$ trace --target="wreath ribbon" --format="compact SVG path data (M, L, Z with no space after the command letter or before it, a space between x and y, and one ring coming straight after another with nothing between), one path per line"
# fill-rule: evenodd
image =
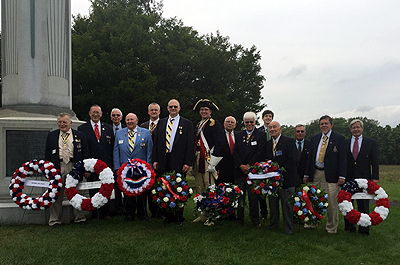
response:
M307 194L304 190L302 190L302 194L301 199L304 200L308 208L314 216L316 216L319 220L320 218L321 217L319 213L314 211L314 210Z
M173 196L179 200L181 200L181 197L172 191L172 189L170 185L169 186L169 182L162 177L161 176L161 180L163 183L167 188Z

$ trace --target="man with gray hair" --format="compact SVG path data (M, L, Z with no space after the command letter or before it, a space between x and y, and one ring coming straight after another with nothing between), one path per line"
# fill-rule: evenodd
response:
M353 119L350 124L350 130L352 134L352 138L346 139L347 161L347 173L346 178L348 182L357 178L363 178L377 183L379 179L379 162L377 145L375 140L371 138L365 137L362 135L364 127L363 122L359 119ZM362 213L369 214L369 200L357 199L358 210ZM356 232L356 226L349 222L345 217L345 231L350 232ZM358 230L359 233L365 236L369 236L369 227L362 227L360 226Z
M305 139L306 133L305 126L302 124L296 124L294 132L296 149L297 151L297 169L298 175L300 179L300 183L304 182L303 181L303 177L305 173L305 170L308 157L309 154L310 142L309 140Z
M152 135L157 125L159 120L159 116L161 112L160 107L158 103L153 102L148 105L148 114L150 118L150 120L145 122L140 125L140 127L148 129ZM153 135L153 139L154 141L154 137Z
M254 165L256 162L260 162L264 160L266 156L265 147L266 149L266 137L264 132L255 128L257 118L255 112L246 112L243 117L243 121L245 126L245 130L238 132L237 135L235 145L233 152L235 167L234 175L235 183L243 192L239 199L239 204L237 212L238 216L236 221L239 225L244 223L244 207L246 191L248 195L250 211L250 218L254 226L261 227L259 215L259 195L252 193L250 188L247 184L247 176L249 172L249 167Z
M121 122L123 117L122 111L121 110L117 108L113 108L110 115L113 123L113 126L112 124L114 135L115 135L117 131L122 129L124 127Z

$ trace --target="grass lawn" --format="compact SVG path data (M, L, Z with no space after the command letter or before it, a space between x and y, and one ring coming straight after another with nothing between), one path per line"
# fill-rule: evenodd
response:
M31 264L196 264L340 264L400 264L400 219L400 207L391 207L388 218L377 226L371 227L370 237L363 237L358 234L349 234L344 231L343 215L339 213L340 222L337 234L331 235L324 232L325 221L315 230L302 230L296 229L294 235L285 235L281 225L279 230L268 230L268 223L264 223L261 229L254 228L248 219L242 227L227 220L210 227L205 227L198 223L190 223L195 217L193 211L194 205L192 200L185 210L186 221L181 228L171 224L164 227L159 220L124 222L122 216L114 217L110 220L91 221L85 226L73 224L55 228L39 225L0 226L0 265ZM390 200L400 201L400 194L395 176L399 176L400 167L390 167L382 166L380 183L388 193Z

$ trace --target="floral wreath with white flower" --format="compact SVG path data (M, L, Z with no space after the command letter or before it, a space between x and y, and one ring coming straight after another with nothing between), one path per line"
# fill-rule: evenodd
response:
M32 160L25 163L13 173L13 177L10 181L9 190L14 202L21 208L27 210L44 210L50 207L58 198L63 185L60 171L54 167L53 163L48 161L40 160ZM24 186L26 179L27 175L31 175L34 173L44 173L46 177L49 181L49 186L45 193L38 197L34 199L30 197L23 193Z
M306 183L297 188L295 192L292 196L291 203L294 207L292 209L294 213L295 219L299 220L300 223L308 225L316 225L320 223L327 211L327 208L329 205L327 201L328 195L324 190L316 186L309 183Z
M210 219L215 221L215 220L220 218L224 218L235 213L235 210L238 206L238 202L239 196L244 193L239 189L239 187L230 183L221 183L217 185L215 184L210 185L205 192L195 195L194 200L198 211L205 215Z
M187 202L188 198L190 198L193 193L193 189L188 186L187 182L186 177L178 173L172 172L163 174L162 177L157 178L155 182L151 191L153 201L158 204L160 208L164 209L170 212L175 212L183 209Z
M99 208L107 203L111 196L114 182L114 178L112 170L102 161L98 159L86 159L81 162L76 163L73 168L66 177L65 188L65 193L71 205L75 208L79 210L86 211L92 211ZM99 178L101 182L101 186L99 191L91 198L87 198L79 194L76 188L77 184L82 180L85 172L94 172L99 174Z
M150 190L155 180L155 175L154 171L148 163L140 159L130 159L119 168L117 172L118 177L117 180L118 186L125 195L130 196L135 196L140 195L146 191L146 190Z
M356 224L363 227L367 227L373 225L377 225L387 218L389 211L390 206L389 203L388 196L382 187L375 183L369 180L363 179L354 179L356 180L347 182L343 185L341 190L338 195L338 205L340 210L347 220L353 224ZM369 194L375 194L374 201L375 199L376 205L374 211L369 214L361 213L353 208L353 204L351 202L351 197L356 191L361 189Z
M278 195L278 190L282 188L284 180L282 176L282 172L286 170L277 163L270 160L266 162L257 162L249 168L249 173L247 179L247 184L251 187L251 191L256 194L263 198L268 196L272 196L277 197Z

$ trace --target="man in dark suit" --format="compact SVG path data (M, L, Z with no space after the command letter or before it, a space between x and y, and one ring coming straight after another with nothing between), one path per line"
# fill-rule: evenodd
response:
M274 113L270 110L264 110L262 114L263 125L261 125L258 129L264 132L265 132L267 141L271 139L269 132L269 128L268 127L274 117ZM263 221L266 222L267 220L268 214L268 210L267 205L266 198L259 198L260 209L260 213Z
M148 113L150 120L147 121L141 124L140 127L148 129L151 133L153 142L154 142L154 132L157 126L159 120L159 116L161 112L160 107L158 103L153 102L148 105ZM163 212L153 200L152 195L150 191L146 191L146 192L149 208L151 215L150 217L157 218L159 219L163 218Z
M60 113L57 118L57 125L60 128L49 133L46 140L45 159L53 163L55 167L61 171L61 175L63 182L63 186L58 199L50 208L49 226L57 227L62 224L61 218L62 216L62 204L65 187L65 180L66 176L73 168L74 164L89 157L89 151L85 135L78 131L71 129L71 125L72 123L70 114L66 113ZM74 223L85 223L86 219L82 212L77 210L74 207Z
M360 178L370 180L377 183L379 179L379 162L377 145L375 140L362 135L364 127L362 120L356 119L350 122L350 130L352 134L352 138L346 139L347 157L347 175L346 180L348 181ZM369 214L369 200L357 199L358 212ZM345 230L348 232L355 232L357 227L346 219L345 220ZM360 226L358 232L365 236L369 236L369 227L364 227Z
M233 174L235 167L233 156L233 151L235 144L235 140L237 132L234 130L236 126L236 120L233 116L229 116L225 118L224 123L223 137L221 147L221 152L222 160L218 163L217 168L219 173L217 181L216 179L216 184L225 183L234 183L234 178Z
M89 115L91 119L86 123L79 126L77 129L85 134L88 142L90 158L94 158L99 159L106 163L109 168L113 169L113 158L114 136L113 128L109 125L99 121L102 116L102 112L100 106L96 105L92 105L89 111ZM109 219L109 202L99 209L100 218ZM88 180L89 181L99 181L99 177L98 174L92 173ZM98 189L90 189L89 193L91 197L98 192Z
M149 130L137 126L138 120L137 116L130 112L126 117L126 123L127 127L117 132L115 140L113 157L114 159L114 168L119 168L130 159L140 159L150 164L151 164L151 155L153 147L153 141ZM127 221L132 221L135 217L135 213L137 208L137 217L141 220L147 220L147 213L146 208L147 194L142 194L135 197L125 196L124 198Z
M112 125L114 134L115 137L117 131L121 130L125 127L127 127L120 121L122 121L123 115L121 110L117 108L113 108L110 115L113 123ZM115 204L115 210L117 214L121 214L123 211L122 197L122 193L118 186L117 180L117 176L116 172L119 168L115 168L114 175L114 180L115 180L114 184L114 188L115 200L114 198Z
M305 174L305 170L310 148L310 141L306 139L305 140L306 133L305 126L301 124L299 124L295 126L294 135L296 140L297 160L297 170L299 178L301 184L303 181L303 177Z
M328 233L332 234L337 233L337 227L339 222L338 215L338 207L337 196L339 192L339 187L345 183L347 166L346 150L345 143L345 137L332 131L333 124L333 120L329 115L324 115L319 120L321 134L314 135L311 139L310 152L307 163L306 172L303 179L304 184L308 181L325 190L329 196L328 200L329 206L327 212L327 218L326 229Z
M278 192L278 197L270 196L269 198L270 214L270 229L276 229L279 225L279 199L281 200L281 204L284 230L286 234L293 234L293 220L292 207L289 202L293 193L295 192L295 187L301 184L301 182L297 174L296 164L297 158L297 154L295 146L295 142L293 138L284 136L280 133L282 132L281 126L277 121L272 121L269 125L269 130L271 138L267 143L267 158L278 163L280 167L284 167L283 178L284 179L283 186Z
M233 153L235 165L234 178L235 176L235 184L244 192L239 198L239 204L237 212L237 223L242 224L244 223L244 206L246 193L247 191L250 211L250 218L254 226L261 227L259 215L259 203L258 205L259 196L251 192L250 188L247 184L247 178L249 171L249 167L254 165L256 162L260 162L264 160L266 156L265 157L266 140L265 133L255 128L256 116L255 112L246 112L243 117L244 124L246 129L237 133Z
M169 116L160 120L154 132L154 141L152 157L153 167L155 169L157 176L162 176L162 173L174 171L185 176L193 162L194 150L194 130L192 122L180 116L179 113L181 107L179 103L176 99L171 99L168 103L167 109L169 113ZM166 222L176 222L177 225L182 225L184 220L183 215L183 210L175 215L169 213L167 216Z

